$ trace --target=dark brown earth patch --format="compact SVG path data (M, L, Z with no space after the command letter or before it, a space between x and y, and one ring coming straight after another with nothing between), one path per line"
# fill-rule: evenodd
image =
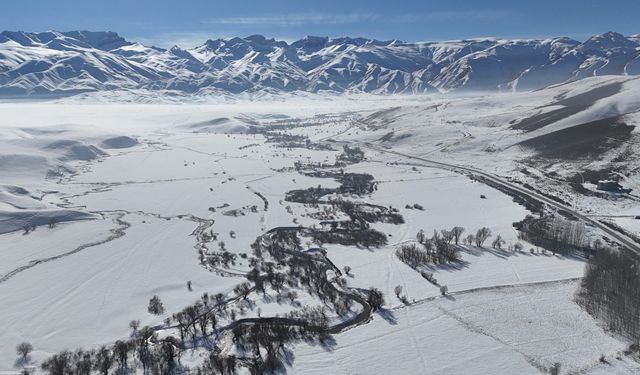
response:
M595 160L607 151L620 146L630 138L632 132L635 127L628 125L622 120L622 115L577 125L556 131L523 141L519 145L536 151L540 157L551 159L573 160L587 157Z
M598 100L611 96L620 92L623 85L620 81L612 84L605 85L594 89L584 93L569 97L555 97L558 101L542 108L554 105L560 105L564 107L537 114L522 120L511 127L513 129L529 132L536 130L583 111L594 104Z

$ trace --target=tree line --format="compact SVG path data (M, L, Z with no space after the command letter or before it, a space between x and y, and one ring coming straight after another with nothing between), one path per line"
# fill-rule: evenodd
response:
M576 220L569 220L557 215L538 218L529 215L523 220L514 224L514 226L519 232L520 238L530 243L548 250L553 253L566 254L576 251L587 253L591 253L597 250L600 245L599 243L592 243L587 236L587 230L583 222Z
M575 300L591 315L604 322L605 326L613 331L626 337L637 343L640 342L640 263L637 258L624 251L614 251L607 249L602 249L591 256L585 269L585 273Z
M413 268L420 271L420 269L431 264L443 264L460 261L460 244L469 245L474 244L479 247L483 246L488 238L492 236L490 229L485 227L481 228L474 234L471 233L464 237L465 228L460 226L456 226L448 230L434 230L433 235L429 238L422 229L416 235L416 239L417 243L406 244L399 247L396 251L396 255L399 259ZM498 234L497 241L493 242L494 247L501 247L504 242Z

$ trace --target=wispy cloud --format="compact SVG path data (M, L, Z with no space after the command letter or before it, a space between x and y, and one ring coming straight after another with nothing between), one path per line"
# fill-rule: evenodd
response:
M329 25L350 24L379 21L386 21L398 23L441 22L470 21L491 21L519 17L518 13L505 10L483 10L479 11L438 11L422 13L410 13L391 15L384 15L372 12L339 14L325 13L304 13L282 14L271 14L255 16L228 17L212 18L207 20L206 24L217 25L235 25L239 26L254 25L283 26L320 25Z
M437 11L425 13L415 13L398 15L389 17L395 22L405 23L428 22L450 22L473 21L496 21L506 19L518 18L519 13L505 10L485 10L481 11Z
M289 26L297 26L310 24L319 25L327 25L350 24L364 22L371 22L379 19L380 15L373 13L357 13L341 14L319 13L297 13L299 14L270 15L254 16L232 17L212 18L206 21L208 24L217 25L252 25Z
M322 25L375 24L383 23L392 24L406 24L421 25L431 23L466 22L489 22L517 18L522 15L515 12L503 10L484 10L480 11L441 11L393 14L385 15L373 12L349 13L338 14L330 13L315 13L268 14L252 16L223 17L206 19L200 23L201 29L190 32L162 32L132 39L147 45L153 45L161 47L169 47L176 45L185 48L194 47L203 43L208 39L242 36L249 32L268 32L268 36L275 36L281 34L277 30L285 30L286 35L291 35L287 28L309 25ZM296 37L281 38L278 39L290 41Z

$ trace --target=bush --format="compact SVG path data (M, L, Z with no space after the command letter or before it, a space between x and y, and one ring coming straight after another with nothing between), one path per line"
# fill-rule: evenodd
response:
M475 242L477 247L483 247L484 242L490 237L491 237L491 231L489 228L483 227L478 230L475 236Z
M148 307L148 312L155 315L161 315L163 314L165 310L162 302L158 296L156 295L155 295L150 299Z
M383 306L385 302L383 293L378 289L373 287L371 287L368 292L368 296L367 301L374 311L377 310Z
M421 276L431 283L437 286L439 285L436 278L432 275L434 274L430 272L423 272L425 271L421 272Z

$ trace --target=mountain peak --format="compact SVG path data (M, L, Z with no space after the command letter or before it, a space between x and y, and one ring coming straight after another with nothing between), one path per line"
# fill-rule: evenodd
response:
M613 49L620 51L633 52L638 45L638 43L617 32L610 31L597 35L593 36L584 42L581 49L584 51L596 52L597 51L604 52Z
M12 31L4 30L0 35L9 40L11 40L21 45L26 46L30 46L32 45L37 42L32 39L33 33L29 33L22 31Z
M82 30L78 31L72 31L60 33L66 36L83 42L93 47L94 48L107 51L124 46L134 44L127 41L116 32L108 31L97 32Z
M191 93L211 89L236 93L247 91L311 91L397 93L462 90L491 91L506 87L519 90L535 89L582 77L604 75L640 74L640 65L636 52L640 47L640 36L625 37L619 33L609 32L593 36L583 43L567 38L550 38L542 40L515 40L488 38L416 43L358 37L307 36L291 43L256 34L243 37L208 40L201 46L186 50L176 46L166 50L130 42L114 32L70 31L66 32L52 31L36 33L20 31L0 32L0 93L57 91L125 89L173 90Z
M275 38L268 39L264 36L260 34L253 34L242 39L255 43L260 43L275 42Z
M3 31L0 35L6 38L14 41L24 46L32 46L40 44L48 44L55 40L59 40L68 39L79 42L77 46L94 48L107 51L124 46L134 44L127 41L114 32L108 31L103 32L83 31L74 31L62 32L51 30L51 31L32 33L34 32L14 31Z
M173 55L177 57L190 60L194 60L194 58L192 54L188 51L181 48L176 45L175 45L169 49L168 52Z
M326 47L327 43L329 39L328 37L312 36L305 36L305 37L294 42L290 45L294 48L303 48L310 51L317 51L325 47Z

